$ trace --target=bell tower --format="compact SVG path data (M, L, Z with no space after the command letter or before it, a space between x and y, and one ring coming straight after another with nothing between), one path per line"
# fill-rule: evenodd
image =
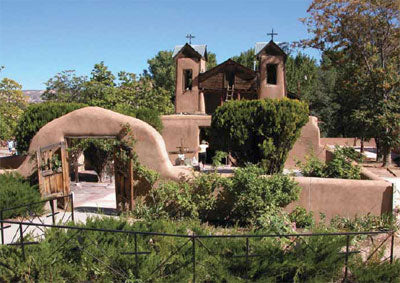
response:
M272 39L267 43L261 43L263 42L256 43L255 50L256 55L259 63L258 90L258 99L269 98L282 98L287 96L286 83L285 68L285 64L287 56L285 52L273 41L273 35L277 35L272 31Z
M204 112L203 107L204 109L204 98L200 98L199 87L199 74L206 71L207 52L206 45L192 45L187 43L182 46L176 46L174 49L173 56L176 65L175 108L175 113L181 113L196 114Z

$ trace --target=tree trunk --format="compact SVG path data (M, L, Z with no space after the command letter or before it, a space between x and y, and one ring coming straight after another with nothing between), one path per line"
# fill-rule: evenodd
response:
M360 141L360 153L364 153L364 138L361 138Z
M380 146L379 139L377 138L375 138L376 144L376 162L381 162L382 160L382 150Z
M389 167L391 164L391 149L389 148L384 148L383 159L383 163L382 167Z

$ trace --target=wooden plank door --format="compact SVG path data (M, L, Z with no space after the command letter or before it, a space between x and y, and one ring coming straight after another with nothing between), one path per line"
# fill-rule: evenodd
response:
M131 159L128 161L122 161L114 156L114 163L115 185L117 211L128 211L133 209L134 201L134 195L133 172L133 162Z

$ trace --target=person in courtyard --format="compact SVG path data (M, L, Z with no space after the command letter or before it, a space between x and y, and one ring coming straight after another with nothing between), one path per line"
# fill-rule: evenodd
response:
M209 147L209 143L207 141L203 140L199 146L199 165L201 166L200 168L204 169L204 166L206 162L207 156L207 148Z
M8 143L8 149L10 154L12 154L14 147L14 141L13 140L9 140Z

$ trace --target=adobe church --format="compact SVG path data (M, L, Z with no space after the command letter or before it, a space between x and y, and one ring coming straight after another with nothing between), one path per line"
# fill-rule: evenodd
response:
M269 98L276 99L288 97L286 83L285 66L287 54L272 40L268 42L258 42L255 46L254 71L230 59L209 70L206 70L207 54L207 45L193 45L186 43L185 45L175 46L173 56L176 66L175 111L175 115L166 115L162 117L164 128L162 133L171 160L175 165L179 149L185 148L187 158L197 157L197 151L200 142L205 136L204 128L210 127L212 115L217 107L230 100L253 99L260 99ZM290 153L286 165L291 168L294 164L294 159L303 159L304 154L312 149L317 155L324 155L324 151L320 143L320 135L316 117L310 117L309 123L303 127L301 136ZM290 92L289 98L293 98Z
M236 99L252 99L275 98L282 98L287 96L285 73L285 63L287 55L272 39L269 43L257 43L255 48L258 65L257 71L248 68L230 59L209 70L206 70L207 52L206 45L191 45L187 43L183 46L176 46L173 55L176 65L176 71L175 112L189 114L212 114L218 106L222 105L226 101Z

